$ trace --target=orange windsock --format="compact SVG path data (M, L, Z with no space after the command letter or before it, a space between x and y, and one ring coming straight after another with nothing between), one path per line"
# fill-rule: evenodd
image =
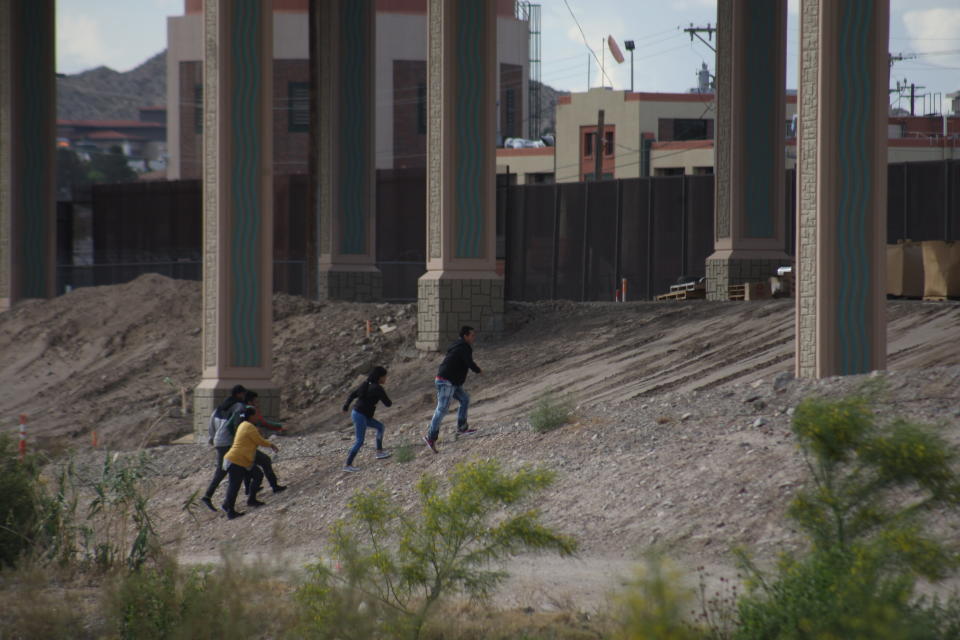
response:
M612 55L617 63L624 63L624 57L622 52L618 44L612 35L608 35L607 41L608 47Z

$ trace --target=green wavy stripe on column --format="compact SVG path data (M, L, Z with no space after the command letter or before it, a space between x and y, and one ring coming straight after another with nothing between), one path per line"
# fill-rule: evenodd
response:
M368 150L365 140L369 133L367 119L366 67L372 43L367 42L365 25L370 9L370 0L350 0L341 4L340 39L340 141L339 148L340 166L339 197L341 226L340 245L342 254L362 254L366 253L367 181Z
M872 359L868 305L872 283L869 245L867 241L871 223L869 217L873 185L872 172L875 142L872 138L870 123L876 115L876 107L873 103L874 75L870 33L873 27L875 9L871 0L849 0L844 4L839 27L838 74L840 110L838 138L838 175L839 195L836 219L837 254L839 288L836 293L839 366L841 374L863 373L869 370Z
M747 34L744 40L744 115L743 126L738 127L741 138L744 172L741 183L743 191L744 233L747 238L772 238L775 234L775 216L780 214L782 204L774 201L774 186L778 178L772 160L784 152L782 136L777 133L783 129L775 120L777 100L782 100L785 89L780 82L781 75L778 71L776 49L782 44L776 35L779 30L777 1L763 0L751 3L746 14Z
M484 113L489 106L482 103L489 98L484 90L486 78L484 47L486 36L484 0L458 0L456 15L456 42L454 47L456 55L456 154L455 193L457 205L456 218L457 239L455 255L459 258L481 258L484 222L483 199L483 163L486 152L485 146L494 142L484 139L485 125Z
M231 24L231 91L230 132L232 147L231 170L232 224L231 275L232 289L230 326L233 357L232 366L256 367L261 365L261 348L259 342L261 323L259 300L263 294L258 264L265 257L259 255L261 234L261 187L259 169L261 162L261 126L258 103L261 92L261 63L259 49L262 10L260 0L234 0Z
M15 72L19 74L17 85L22 88L19 118L16 126L21 140L22 173L19 182L21 212L13 214L19 216L22 231L19 238L13 241L21 243L21 263L16 267L20 272L20 295L25 298L47 297L48 293L47 283L52 276L48 271L47 261L48 247L47 239L50 232L50 212L47 207L51 201L47 173L51 158L53 143L49 136L48 119L53 117L54 96L50 94L50 83L45 79L53 70L46 64L51 35L47 28L46 3L29 1L18 2L20 9L20 24L13 27L21 33L22 55L19 67Z

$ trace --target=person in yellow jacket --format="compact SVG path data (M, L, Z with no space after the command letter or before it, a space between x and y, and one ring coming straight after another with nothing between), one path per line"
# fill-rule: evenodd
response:
M262 481L262 471L254 464L258 447L269 447L278 452L278 446L262 438L256 426L250 420L256 415L256 407L247 407L243 412L243 420L238 427L231 447L224 457L224 469L228 475L228 487L222 507L230 520L245 515L245 512L236 512L235 507L236 499L245 478L251 474L251 490L247 502L248 506L257 507L266 504L256 499L256 492Z

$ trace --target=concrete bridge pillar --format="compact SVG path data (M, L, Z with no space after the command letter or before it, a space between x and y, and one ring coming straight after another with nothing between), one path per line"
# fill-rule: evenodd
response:
M228 394L231 387L239 383L258 392L262 411L267 417L279 413L279 392L272 380L273 208L273 181L272 0L204 0L203 121L203 293L202 379L195 391L195 432L205 442L207 420L214 407Z
M885 264L886 209L889 0L801 0L798 163L797 303L796 316L796 375L804 377L821 377L862 373L886 367Z
M496 3L479 0L428 0L427 113L427 273L418 280L418 347L427 350L442 350L455 337L461 325L471 325L487 335L502 332L504 304L503 280L496 272L495 119L496 115L497 41Z
M30 298L49 298L55 294L56 276L55 126L56 98L54 46L55 38L55 0L6 0L0 3L0 311L8 309L19 300Z
M376 221L375 109L376 95L374 84L376 3L372 0L317 0L311 15L315 35L313 49L317 104L317 188L316 197L319 235L318 298L328 300L377 301L382 299L382 275L376 265L375 225Z

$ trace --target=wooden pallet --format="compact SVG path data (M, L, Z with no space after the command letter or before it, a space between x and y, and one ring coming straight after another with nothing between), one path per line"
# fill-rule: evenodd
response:
M655 298L656 301L677 301L699 299L706 299L706 291L702 288L695 288L692 289L676 291L672 291L668 293L657 295Z
M765 282L756 282L754 283L746 283L728 286L728 294L727 299L737 301L764 299L771 297L770 288L769 284Z

